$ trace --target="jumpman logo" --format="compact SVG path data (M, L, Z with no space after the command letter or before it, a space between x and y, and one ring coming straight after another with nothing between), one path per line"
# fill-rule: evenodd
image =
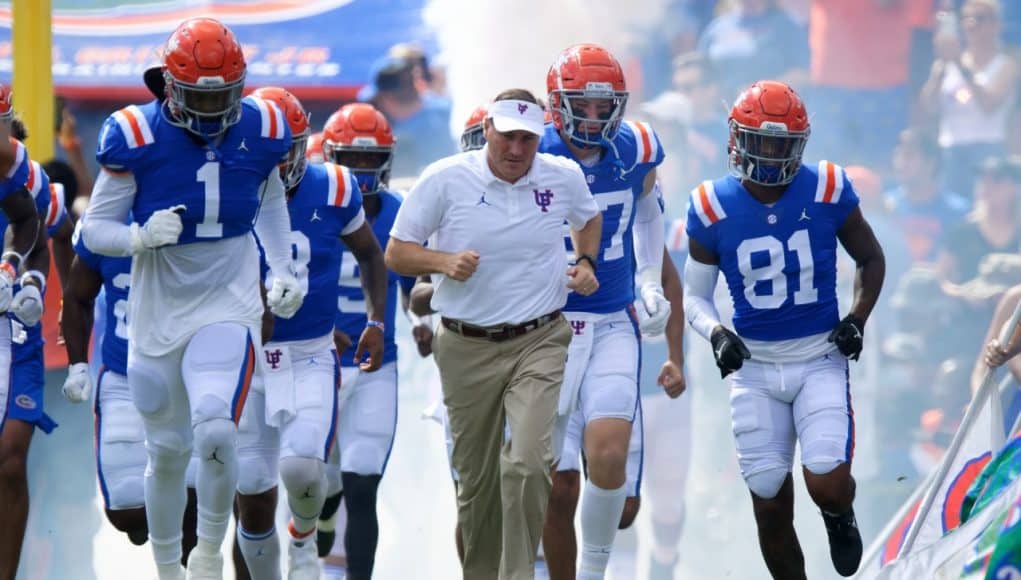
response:
M808 221L812 219L807 215L807 208L803 208L801 215L798 220L799 222L802 221Z
M318 208L314 209L313 214L311 217L310 222L322 221L320 220L322 219L318 214Z
M492 204L488 202L485 198L486 193L484 191L476 205L477 206L482 205L486 205L491 206Z
M244 138L242 138L242 140L239 145L238 150L249 151Z

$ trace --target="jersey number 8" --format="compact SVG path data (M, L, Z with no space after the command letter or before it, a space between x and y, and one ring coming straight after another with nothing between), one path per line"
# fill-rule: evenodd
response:
M786 251L783 243L774 236L764 236L744 240L737 248L738 267L743 277L745 298L754 309L776 309L781 307L787 299L788 291L787 277L784 271L786 264L786 252L795 254L799 267L799 289L793 293L793 304L798 305L809 304L818 301L818 291L813 287L814 273L814 266L808 230L798 230L791 235L786 244ZM753 253L765 253L770 258L766 264L755 266L751 265ZM756 291L760 282L768 283L770 290L764 295Z

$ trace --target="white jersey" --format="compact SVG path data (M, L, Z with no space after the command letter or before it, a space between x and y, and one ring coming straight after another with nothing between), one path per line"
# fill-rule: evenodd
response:
M132 265L132 291L129 295L129 340L132 348L151 356L163 355L185 344L199 328L213 323L235 322L253 329L253 336L259 336L263 306L259 291L259 253L254 236L249 234L206 242L164 247L157 250L142 252L135 256Z

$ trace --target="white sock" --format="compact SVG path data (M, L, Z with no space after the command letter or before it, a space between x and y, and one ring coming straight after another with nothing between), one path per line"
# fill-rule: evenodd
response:
M609 563L608 568L611 577L615 580L627 580L637 577L637 535L634 524L627 529L618 531Z
M581 522L582 526L582 541L581 560L577 580L603 580L612 547L626 499L626 484L614 490L607 490L597 487L589 480L585 484L582 496Z
M176 455L165 453L149 453L149 462L144 478L145 501L150 541L155 562L159 566L165 566L168 572L174 565L179 567L182 554L181 541L182 537L181 524L187 500L185 484L185 472L191 453Z
M260 534L247 532L238 524L237 529L237 537L239 546L253 580L277 580L281 579L280 568L280 556L281 552L280 543L274 526L270 531Z
M225 537L232 511L238 479L238 464L236 450L236 426L228 419L220 419L207 420L195 427L196 443L199 454L199 460L196 477L197 509L197 526L198 548L210 555L219 551Z

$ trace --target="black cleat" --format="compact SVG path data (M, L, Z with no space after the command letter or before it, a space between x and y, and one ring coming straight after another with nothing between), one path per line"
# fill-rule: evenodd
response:
M829 542L831 559L837 572L843 577L850 577L858 570L863 552L863 544L852 507L843 515L833 516L826 513L822 513L826 528Z

